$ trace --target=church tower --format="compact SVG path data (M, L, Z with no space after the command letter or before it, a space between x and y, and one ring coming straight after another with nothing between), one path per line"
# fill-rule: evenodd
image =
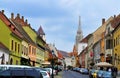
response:
M79 20L77 33L76 38L76 45L75 43L76 47L77 53L78 51L78 45L83 38L83 34L81 28L81 17L79 15Z

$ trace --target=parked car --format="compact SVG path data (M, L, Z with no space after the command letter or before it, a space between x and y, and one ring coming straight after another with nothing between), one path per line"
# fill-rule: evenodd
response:
M113 75L114 72L108 71L103 70L105 71L102 70L98 70L97 74L97 78L116 78L116 75Z
M89 74L89 72L87 68L80 68L80 73L85 74Z
M50 70L44 68L38 67L31 67L34 68L39 71L46 71L49 75L50 77Z
M47 70L43 68L37 67L32 67L34 68L38 71L43 75L43 78L50 78L50 72Z
M117 78L115 77L117 76L113 77L112 72L108 71L106 71L102 74L102 78Z
M30 66L20 65L6 65L2 64L1 66L0 64L0 71L13 68L32 68Z
M43 78L42 74L35 69L33 68L14 68L10 69L7 69L0 72L0 78Z
M77 71L78 73L79 69L78 67L74 67L73 70L73 71Z
M79 72L80 72L81 68L78 68L77 66L76 71Z
M50 75L45 71L40 71L43 76L43 78L50 78Z
M106 72L102 70L98 70L97 74L97 78L102 78L103 77L103 73L104 73Z
M93 78L93 75L96 74L97 75L98 70L94 69L90 69L89 72L89 78Z
M52 68L43 68L50 71L50 75L52 75ZM53 74L56 75L57 73L55 72L57 71L53 69Z

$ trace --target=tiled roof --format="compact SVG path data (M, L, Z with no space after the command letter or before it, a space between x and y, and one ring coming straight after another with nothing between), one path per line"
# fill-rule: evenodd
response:
M114 18L111 22L113 29L114 27L115 29L116 25L117 27L120 22L120 14L116 17L115 15Z
M9 28L12 32L12 33L16 35L20 38L22 38L22 36L18 30L16 28L6 16L5 14L0 11L0 18Z
M23 15L21 19L19 12L15 18L10 18L16 22L20 22L18 23L21 24L23 26L29 26L27 19L24 21L24 19ZM14 14L13 13L13 15L14 15Z
M59 50L59 51L63 56L64 57L70 57L69 53L68 53L64 51Z
M26 42L32 43L34 46L35 44L29 36L24 30L21 25L21 24L16 23L15 21L11 20L15 25L16 27L20 32L23 36L23 39L26 40L28 41Z
M63 58L62 52L61 54L58 50L58 58L61 59Z

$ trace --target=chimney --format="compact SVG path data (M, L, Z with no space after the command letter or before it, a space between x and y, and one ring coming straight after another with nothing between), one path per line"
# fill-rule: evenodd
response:
M22 16L22 20L24 21L24 16Z
M114 15L114 18L116 18L116 15Z
M11 18L13 21L14 17L14 13L11 13Z
M2 14L4 14L4 10L2 10Z
M102 21L102 26L105 22L105 18L103 18Z
M31 26L30 22L28 25Z
M18 12L17 17L18 18L20 18L20 14Z
M25 21L26 25L28 24L27 18Z

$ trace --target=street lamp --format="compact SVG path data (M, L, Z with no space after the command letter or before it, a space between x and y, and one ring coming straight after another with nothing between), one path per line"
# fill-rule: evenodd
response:
M54 60L53 55L54 57L54 51L52 49L52 63L51 61L52 65L52 78L54 78L53 70L54 66Z

